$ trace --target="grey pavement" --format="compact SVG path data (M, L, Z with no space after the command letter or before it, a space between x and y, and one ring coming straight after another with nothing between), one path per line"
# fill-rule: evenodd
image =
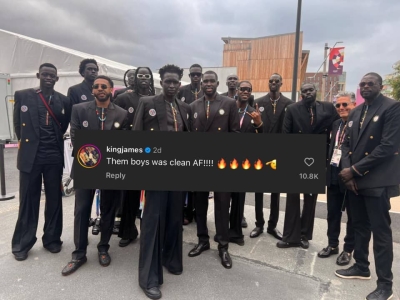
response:
M164 276L164 283L161 289L164 299L320 299L328 300L337 299L349 300L362 299L376 287L376 277L371 245L370 253L372 280L347 280L336 277L334 271L341 268L335 264L336 257L321 259L317 257L317 252L327 245L326 226L323 203L315 221L314 237L309 249L305 250L301 248L278 249L274 238L265 233L255 239L250 239L249 235L254 226L254 217L253 194L249 194L246 200L245 215L250 226L244 230L245 246L231 244L229 249L233 260L233 268L229 270L223 268L218 257L217 244L211 240L211 250L191 259L186 255L197 241L195 222L184 227L183 261L185 270L181 276L171 275L165 269ZM41 210L36 244L30 252L27 260L22 262L14 260L11 250L11 239L18 214L18 199L0 202L0 292L0 300L25 299L147 299L138 285L138 273L139 239L125 248L118 247L118 237L113 235L110 244L111 265L105 268L100 266L98 262L96 244L100 238L89 233L88 262L75 273L67 277L61 276L61 270L71 258L71 254L74 249L73 240L73 226L74 196L63 198L64 208L64 229L62 238L64 242L62 251L55 255L42 248L41 239L43 225L44 197L41 202ZM7 193L15 193L18 189L18 174L15 169L15 149L6 149ZM400 266L399 262L400 246L397 240L394 244L395 257L393 266L395 299L399 299L400 291ZM213 203L211 199L210 203L208 224L211 238L215 233ZM282 230L284 214L281 210L278 228ZM267 218L269 211L266 207L264 213ZM263 203L268 206L268 195ZM281 203L284 208L284 197ZM398 232L398 227L392 229Z

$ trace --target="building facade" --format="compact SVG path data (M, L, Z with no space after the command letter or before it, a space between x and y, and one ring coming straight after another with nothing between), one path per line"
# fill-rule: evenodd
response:
M321 93L323 82L323 72L313 73L305 73L305 80L301 83L314 83L317 87L317 100L323 100L327 101L332 102L335 96L341 91L346 91L346 72L343 72L342 75L326 75L325 86L325 96L321 95Z

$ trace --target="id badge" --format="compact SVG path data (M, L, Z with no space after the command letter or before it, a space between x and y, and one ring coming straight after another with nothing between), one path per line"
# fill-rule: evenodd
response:
M340 162L341 156L342 154L340 149L334 149L334 151L332 156L331 163L329 163L333 166L338 167Z

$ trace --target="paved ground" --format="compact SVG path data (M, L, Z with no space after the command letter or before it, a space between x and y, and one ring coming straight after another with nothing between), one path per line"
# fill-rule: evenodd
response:
M362 299L375 288L376 275L373 261L371 256L371 265L372 279L367 281L339 279L332 273L339 268L335 264L335 257L321 259L317 257L317 252L326 246L326 207L324 203L319 203L315 223L314 240L310 242L310 247L307 251L300 248L283 250L276 247L276 240L265 233L256 239L247 238L254 225L254 197L250 193L246 202L245 213L250 226L244 230L246 244L241 247L234 244L230 246L230 252L233 259L233 269L225 270L220 264L216 243L212 242L212 249L195 258L189 258L187 254L197 240L195 223L185 226L184 235L184 273L178 277L164 272L163 299L309 299L322 299L326 300L337 299L349 300ZM66 197L64 201L64 213L63 250L58 254L52 254L43 249L40 238L43 225L43 199L42 201L37 243L30 252L27 260L23 262L16 262L11 253L10 243L18 213L18 199L0 202L0 264L1 268L0 291L0 300L25 299L113 299L147 299L138 286L138 262L139 240L125 248L118 247L118 237L112 236L110 252L113 261L109 267L103 268L98 264L96 246L99 237L89 234L88 263L70 277L62 277L60 273L65 264L70 260L73 249L73 221L74 197ZM11 151L7 153L7 191L11 193L18 190L18 173L11 169L15 168L15 155ZM400 298L400 266L399 262L400 246L398 238L394 243L395 257L393 268L395 300ZM209 211L209 220L210 236L214 236L213 207L211 200ZM399 232L398 214L392 214L394 234ZM281 211L278 228L282 229L284 215ZM268 216L268 196L266 196L264 214ZM284 210L284 199L281 200L281 210Z

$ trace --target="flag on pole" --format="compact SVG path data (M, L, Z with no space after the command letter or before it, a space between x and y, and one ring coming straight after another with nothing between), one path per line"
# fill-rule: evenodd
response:
M340 47L338 48L331 48L331 50L329 56L329 69L328 74L331 75L342 75L343 70L344 56L344 47Z

